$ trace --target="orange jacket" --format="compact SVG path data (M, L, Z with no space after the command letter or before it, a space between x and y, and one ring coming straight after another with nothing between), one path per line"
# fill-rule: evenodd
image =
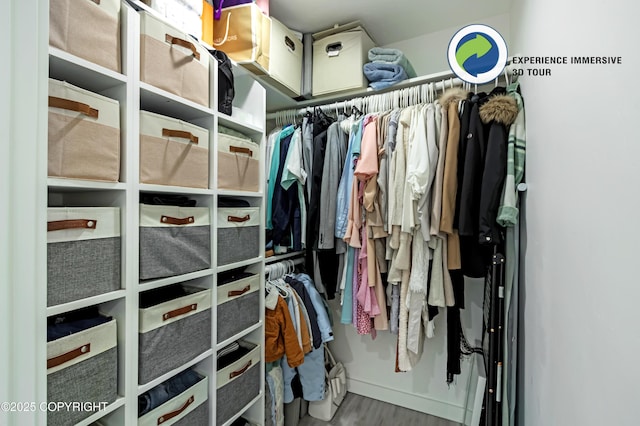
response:
M265 316L265 362L271 362L281 359L286 353L288 363L291 368L295 368L304 362L304 354L298 341L297 334L290 316L287 304L283 298L279 296L274 310L266 309Z

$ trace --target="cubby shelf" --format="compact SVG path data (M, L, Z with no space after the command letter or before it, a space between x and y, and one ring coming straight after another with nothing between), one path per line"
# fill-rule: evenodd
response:
M108 293L102 294L79 300L67 303L52 306L47 308L47 316L58 315L67 312L112 301L125 298L127 292L124 290L118 290Z
M118 397L114 402L108 405L105 409L95 413L86 419L82 421L77 423L76 426L86 426L90 425L120 408L124 406L126 399L123 397Z

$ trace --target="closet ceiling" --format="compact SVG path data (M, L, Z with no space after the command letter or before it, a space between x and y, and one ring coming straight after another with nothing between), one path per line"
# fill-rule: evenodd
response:
M356 20L360 20L377 45L382 46L444 29L478 21L484 18L508 12L511 0L341 0L270 0L270 14L290 28L304 33L315 32L329 28L337 24L341 24Z

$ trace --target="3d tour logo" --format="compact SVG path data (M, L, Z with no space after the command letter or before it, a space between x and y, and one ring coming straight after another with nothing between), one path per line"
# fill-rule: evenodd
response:
M473 84L483 84L495 80L503 71L507 63L508 52L506 43L502 36L494 29L485 25L475 24L464 27L453 36L449 44L447 54L450 67L457 77L466 82Z

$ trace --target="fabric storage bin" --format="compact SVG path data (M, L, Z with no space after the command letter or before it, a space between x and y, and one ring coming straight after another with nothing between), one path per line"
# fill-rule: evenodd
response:
M120 173L120 115L119 102L58 80L49 79L48 118L48 175L54 177L109 181L113 182L118 181Z
M211 264L210 218L208 207L186 207L140 204L140 218L139 249L140 253L139 278L143 280L173 276L210 268Z
M368 60L368 51L375 45L358 21L325 31L313 34L314 39L313 48L313 61L312 92L313 96L348 90L362 89L367 87L368 82L363 72L363 66Z
M260 364L261 350L260 346L240 340L239 344L245 351L244 355L228 365L217 369L216 380L216 424L220 425L226 422L259 395L260 391Z
M183 365L211 348L211 290L186 285L182 287L188 295L180 297L145 308L139 309L139 384L145 384L170 371Z
M260 211L259 207L248 207L246 208L219 208L217 218L218 235L217 242L217 256L218 266L224 265L258 257L260 252L260 232L259 228L260 222Z
M252 3L222 9L220 20L213 24L213 42L212 46L216 49L224 51L231 59L259 75L269 74L270 62L270 51L271 19L262 13L259 7Z
M47 343L47 396L48 402L71 402L112 403L117 399L117 334L116 319L111 321ZM69 410L50 411L47 415L47 425L52 426L66 426L75 424L93 414L93 412Z
M209 410L208 397L209 379L204 375L201 380L181 393L172 398L149 412L138 418L138 426L149 426L182 424L191 426L204 425L208 425Z
M259 322L260 318L260 275L247 273L240 275L239 279L217 286L217 339L218 343L230 338L240 332Z
M140 181L144 183L201 188L209 188L209 134L208 130L180 120L145 111L140 111Z
M280 22L271 17L270 56L269 76L277 86L281 90L291 97L296 97L301 95L303 54L303 45L301 40L288 28Z
M247 138L243 138L223 133L218 133L218 189L225 189L258 192L260 188L260 145Z
M156 17L146 12L141 12L141 28L140 45L141 51L140 80L144 82L199 104L209 107L209 55L205 49L183 32L167 24Z
M79 57L117 72L121 71L120 18L121 0L56 0L51 2L49 10L49 44L53 47L61 49Z
M47 208L47 306L57 305L118 290L121 286L121 257L120 208L98 207L94 208Z

